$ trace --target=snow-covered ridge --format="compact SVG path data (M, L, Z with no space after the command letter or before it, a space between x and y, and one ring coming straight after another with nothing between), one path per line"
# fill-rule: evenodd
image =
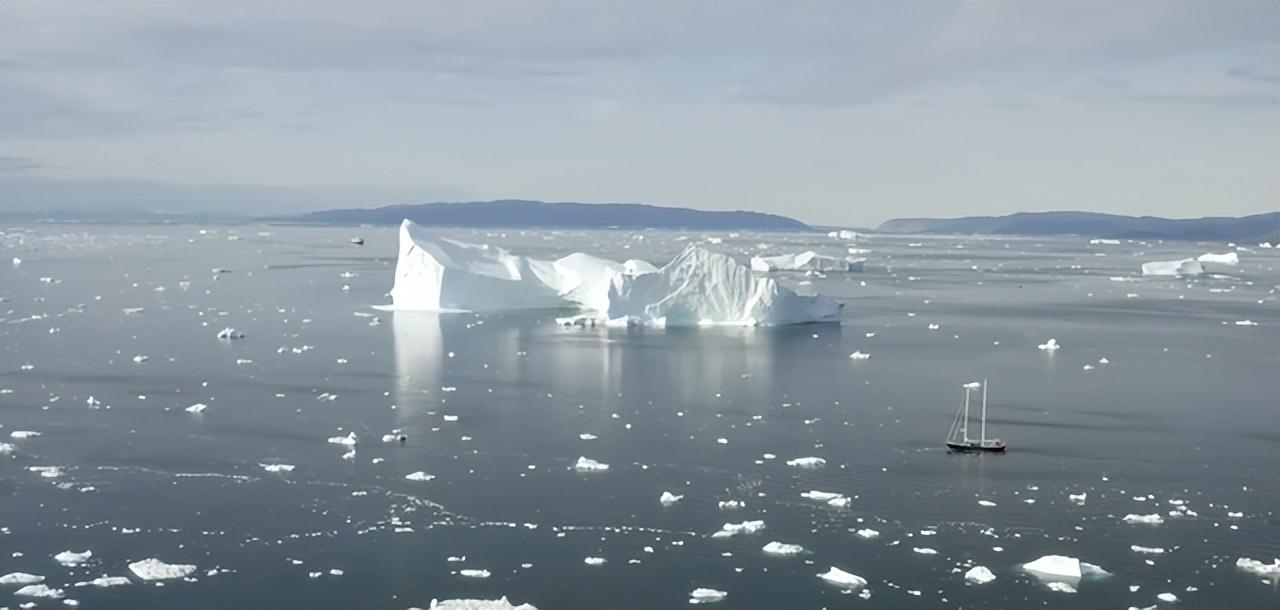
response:
M407 219L401 224L399 253L392 296L394 309L487 311L570 308L616 323L680 326L717 325L779 325L839 320L842 305L827 296L801 295L770 278L753 276L751 269L726 256L692 244L661 269L643 261L629 260L622 263L578 252L553 261L518 256L495 246L463 243L430 235Z

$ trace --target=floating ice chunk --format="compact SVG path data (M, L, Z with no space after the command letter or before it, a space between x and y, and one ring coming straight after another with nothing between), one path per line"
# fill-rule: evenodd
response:
M786 465L790 466L804 468L819 468L826 465L826 461L824 458L816 457L802 457L786 461Z
M1045 555L1034 561L1023 565L1024 570L1039 576L1051 579L1058 578L1077 580L1081 579L1081 563L1077 558L1058 555Z
M54 556L55 561L65 566L72 567L76 566L89 560L93 554L91 550L87 550L82 552L75 552L67 550L59 553Z
M574 465L574 469L580 472L601 472L609 470L609 465L584 456L580 456Z
M712 535L713 538L724 538L731 537L738 534L752 534L760 531L765 528L765 522L762 520L755 520L751 521L744 521L740 523L727 523L723 524L721 530Z
M52 599L59 599L63 597L64 593L63 589L52 588L43 584L32 584L21 587L13 595L29 597Z
M664 506L671 506L683 499L684 495L675 495L668 491L664 491L659 498L660 503Z
M751 269L756 272L765 273L781 271L855 272L864 270L865 259L842 258L823 255L817 253L812 250L799 253L764 257L752 257L751 262Z
M422 471L416 471L405 476L406 479L413 481L417 481L424 482L433 480L436 476L428 474Z
M354 446L358 444L358 438L354 432L350 432L345 436L340 436L330 437L328 440L329 443L349 446Z
M740 500L727 500L718 502L718 508L724 510L735 510L743 508L745 506L745 502Z
M227 327L218 332L216 338L224 340L232 340L244 338L244 334L231 327Z
M1147 262L1142 265L1142 275L1147 276L1164 276L1197 275L1203 274L1204 270L1201 263L1194 259L1188 258L1183 260Z
M1235 326L1258 326L1257 322L1247 319L1243 320L1239 320L1234 322Z
M927 547L913 547L913 552L924 555L935 555L939 552L935 549Z
M838 230L826 233L828 237L834 238L847 241L856 239L858 235L856 231L848 230Z
M728 594L724 591L708 588L695 588L689 595L690 598L689 603L693 604L712 603L724 600Z
M831 492L818 491L813 491L802 492L800 495L807 499L815 500L825 502L842 496L842 494Z
M837 508L847 508L851 503L851 498L842 495L831 499L825 502L830 506Z
M968 581L977 584L985 584L994 581L996 577L991 570L984 566L979 565L970 569L965 573L964 578Z
M1057 581L1047 582L1047 587L1052 591L1064 593L1076 593L1077 591L1075 587L1067 582Z
M9 455L15 453L18 448L13 444L4 442L0 442L0 455Z
M584 564L591 566L598 566L603 565L608 562L605 558L599 557L588 557L584 558Z
M259 464L266 472L277 473L282 473L291 472L295 469L295 465L289 464L273 464L261 463Z
M381 438L382 442L386 443L401 442L405 442L408 438L403 434L398 432L394 432L389 434L384 434Z
M1145 515L1133 514L1127 514L1123 519L1124 523L1135 524L1140 524L1157 525L1165 523L1163 517L1157 513Z
M799 554L805 550L801 545L784 543L773 541L765 545L762 549L765 553L774 555L787 556Z
M1158 547L1147 547L1136 545L1131 545L1131 549L1133 552L1145 554L1164 554L1166 549Z
M935 331L940 329L940 324L936 323L930 323L927 327L928 330Z
M13 257L12 262L13 266L19 266L23 263L23 259L19 257Z
M169 564L154 558L150 558L128 564L129 569L139 578L146 581L184 578L196 571L196 566L188 564Z
M1058 350L1060 346L1055 338L1051 338L1043 344L1038 345L1038 349L1042 350L1051 351Z
M201 413L209 407L205 404L201 403L196 403L186 408L185 411L197 414Z
M1086 503L1087 499L1087 492L1083 492L1079 494L1068 494L1068 499L1073 502L1077 504L1082 505Z
M595 440L598 438L596 435L588 433L581 433L577 436L579 436L580 440Z
M34 431L20 431L12 431L10 434L11 438L18 439L24 439L37 437L42 436L42 433Z
M849 358L855 360L866 360L871 358L871 355L868 353L864 353L860 351L855 351L849 355Z
M539 610L531 604L522 604L518 606L511 604L505 596L497 600L461 599L451 599L440 601L433 599L430 604L429 610Z
M870 539L878 537L881 534L876 530L868 528L863 528L856 531L856 535L866 539Z
M1170 603L1176 603L1180 601L1177 595L1169 592L1165 592L1157 595L1157 599L1163 602Z
M132 583L127 577L117 576L102 576L89 581L83 581L75 583L76 587L86 586L93 586L102 588L127 585Z
M978 500L978 505L986 507L992 507L997 506L997 503L987 500Z
M827 572L816 575L820 578L830 583L848 589L857 589L866 586L867 582L864 578L832 566Z
M482 579L488 578L492 575L488 570L482 569L461 569L458 574L464 577Z
M1094 238L1096 239L1091 239L1089 243L1092 245L1117 245L1121 244L1121 241L1117 239L1112 239Z
M30 466L26 469L31 472L36 473L45 478L56 478L62 476L63 472L62 468L58 466Z
M1238 265L1239 261L1238 255L1235 251L1222 254L1206 253L1199 256L1196 260L1200 263L1206 263L1218 265L1231 266Z
M45 580L45 576L31 574L22 572L13 572L0 577L0 585L27 585L40 583Z
M1264 578L1275 580L1280 580L1280 559L1275 559L1272 563L1268 564L1261 561L1243 557L1237 559L1236 564L1237 568Z

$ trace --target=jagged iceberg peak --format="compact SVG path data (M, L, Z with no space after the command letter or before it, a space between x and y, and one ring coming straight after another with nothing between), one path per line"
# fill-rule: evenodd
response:
M395 309L491 311L502 310L573 308L616 322L682 326L717 324L776 325L839 320L841 305L829 297L800 295L769 278L761 278L730 257L692 244L661 269L639 259L619 262L578 252L550 262L516 255L496 246L471 244L433 236L407 219L402 223L395 281L391 294Z

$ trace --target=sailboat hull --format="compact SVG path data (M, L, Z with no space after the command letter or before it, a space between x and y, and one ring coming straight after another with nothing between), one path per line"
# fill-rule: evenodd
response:
M955 442L949 441L945 443L949 449L959 452L1005 452L1007 447L1002 441L988 441L984 443L977 441L966 442L960 441Z

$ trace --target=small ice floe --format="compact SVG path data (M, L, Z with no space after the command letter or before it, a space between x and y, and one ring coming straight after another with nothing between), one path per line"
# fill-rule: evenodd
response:
M26 470L38 474L42 477L47 478L56 478L62 476L63 472L62 468L58 466L29 466Z
M65 566L72 567L77 566L89 560L93 554L91 550L87 550L82 552L75 552L67 550L59 553L54 556L55 561Z
M1060 346L1055 338L1050 338L1044 343L1038 345L1038 349L1046 351L1054 351L1060 348Z
M878 537L881 534L876 530L868 528L858 529L855 533L860 537L867 539L870 539Z
M712 535L713 538L726 538L734 536L738 534L753 534L765 528L765 522L762 520L754 520L752 521L744 521L740 523L727 523L723 524L721 530Z
M188 564L169 564L155 558L150 558L128 564L128 568L139 578L145 581L174 579L187 577L196 570L196 566Z
M203 412L209 407L205 404L201 403L195 403L184 410L190 413L198 414Z
M926 327L931 331L936 331L940 329L940 324L935 323L931 323Z
M147 361L149 357L145 355L135 355L132 359L134 363L140 364Z
M401 442L402 443L407 441L407 436L397 430L388 434L384 434L381 438L382 442L387 443Z
M1082 505L1086 503L1087 499L1087 492L1083 492L1079 494L1068 494L1068 500L1077 504Z
M977 502L980 506L989 507L993 507L998 505L995 502L983 499Z
M1052 591L1064 593L1076 593L1077 589L1072 585L1066 582L1058 581L1047 582L1047 587Z
M979 565L968 570L964 575L966 581L976 584L985 584L994 581L996 577L991 570L984 566Z
M463 569L458 572L460 576L469 578L484 579L488 578L492 575L487 569Z
M1176 603L1180 601L1177 595L1170 592L1164 592L1157 595L1157 599L1163 602L1170 603Z
M328 440L329 443L347 446L354 446L358 444L358 438L354 432L350 432L345 436L340 436L330 437Z
M1237 326L1258 326L1258 323L1249 319L1241 320L1233 322Z
M93 586L102 588L127 585L132 584L130 580L126 577L118 576L102 576L89 581L82 581L74 583L76 587L89 586Z
M37 437L42 436L42 433L35 431L30 431L18 430L10 432L10 437L16 439L24 439Z
M683 499L684 495L676 495L668 491L664 491L659 498L659 502L664 506L671 506Z
M417 471L404 476L407 480L423 482L430 481L437 477L426 473L422 471Z
M31 574L22 572L13 572L0 577L0 585L27 585L40 583L45 580L45 576Z
M137 315L141 314L145 312L145 308L141 307L126 307L128 308L123 308L122 312L126 315Z
M609 470L609 465L584 456L580 456L572 468L579 472L602 472Z
M598 438L596 435L588 433L580 433L578 436L580 440L588 441L591 440L597 440Z
M805 549L801 545L784 543L773 541L767 544L762 548L763 552L773 555L786 556L794 555L802 553Z
M231 327L226 327L217 333L216 338L223 340L232 340L244 338L244 334Z
M835 508L848 508L851 504L851 498L841 495L826 501L827 504Z
M1058 555L1045 555L1036 560L1022 565L1023 569L1037 576L1050 579L1059 578L1077 581L1082 577L1081 563L1077 558Z
M16 446L10 443L0 442L0 455L10 455L16 452L17 448Z
M828 571L817 575L818 577L827 582L841 587L847 589L857 589L866 586L867 582L864 578L832 566Z
M1196 260L1201 263L1208 263L1218 265L1236 266L1239 262L1239 258L1237 252L1229 252L1222 254L1206 253L1199 256Z
M913 552L924 555L934 555L938 554L938 550L928 547L913 547Z
M1157 513L1145 515L1133 514L1127 514L1123 519L1124 523L1135 524L1158 525L1165 523L1163 517Z
M801 497L808 499L825 502L842 496L840 493L819 491L814 490L800 493Z
M728 596L727 592L710 588L695 588L689 595L689 603L694 604L715 603L723 600Z
M260 463L259 466L267 472L276 473L284 473L291 472L295 469L295 465L276 463L277 464Z
M52 588L43 584L30 584L22 587L13 593L17 596L51 599L59 599L63 597L64 593L63 589Z
M1143 554L1164 554L1166 549L1158 547L1147 547L1136 545L1131 545L1131 551Z
M591 566L599 566L603 565L608 562L605 558L599 557L587 557L583 560L585 564Z
M745 506L745 502L740 500L727 500L718 502L718 508L722 510L735 510L743 508ZM4 452L0 449L0 453Z
M19 257L13 257L12 262L13 266L19 266L23 263L23 259Z
M1271 580L1280 580L1280 559L1275 559L1272 563L1268 564L1261 561L1243 557L1238 558L1235 565L1239 569L1252 574Z
M819 468L826 465L826 461L824 458L816 457L802 457L786 461L787 466L803 468Z
M102 402L91 395L85 401L87 405L91 408L95 409L101 406Z
M451 599L440 601L433 599L427 610L539 610L531 604L512 605L505 596L497 600L463 599Z
M850 354L849 358L853 360L867 360L871 358L871 355L868 353L864 353L860 351L855 351Z

